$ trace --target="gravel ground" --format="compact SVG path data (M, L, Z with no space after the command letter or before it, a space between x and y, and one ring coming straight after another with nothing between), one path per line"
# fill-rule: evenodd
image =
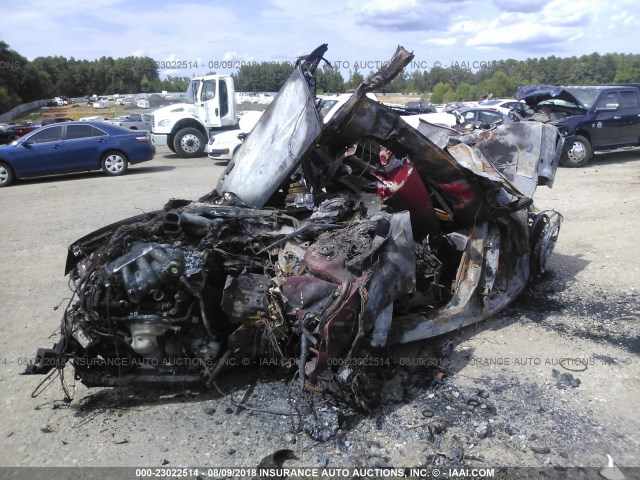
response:
M549 272L533 283L517 302L497 317L432 341L409 345L392 353L396 362L411 358L412 366L401 366L384 388L382 405L367 416L342 408L339 413L325 401L321 413L339 422L339 429L324 443L297 431L298 417L270 414L236 407L240 399L255 408L290 414L290 373L266 368L231 371L221 379L220 388L228 394L206 391L151 391L91 389L75 383L73 402L67 404L57 382L33 399L31 395L41 378L20 376L25 360L33 357L37 348L53 344L62 309L57 306L71 296L63 272L68 244L98 227L163 205L168 198L195 198L212 189L223 167L206 158L186 160L160 149L154 161L133 167L127 176L109 179L96 172L64 178L26 181L0 191L1 229L0 298L4 306L1 325L0 394L2 408L0 466L255 466L266 456L280 449L292 450L297 458L285 461L286 467L393 467L474 466L588 467L605 465L609 453L621 467L640 466L640 348L639 331L640 245L635 236L640 230L640 152L605 153L583 169L560 169L553 189L540 188L536 198L539 208L556 208L566 217Z

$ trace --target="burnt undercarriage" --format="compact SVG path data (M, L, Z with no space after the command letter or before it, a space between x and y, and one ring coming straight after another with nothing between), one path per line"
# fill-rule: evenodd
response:
M172 200L161 210L124 220L80 239L71 246L67 266L76 297L63 314L60 341L51 349L41 349L26 373L43 374L72 364L76 377L89 386L212 384L221 370L259 358L271 358L296 370L301 389L335 393L360 408L368 408L376 393L365 359L395 345L433 337L489 317L506 306L522 291L531 276L543 272L558 235L561 217L555 212L534 212L531 200L537 184L552 185L563 140L553 125L513 124L463 138L428 124L414 130L392 111L364 96L390 81L413 57L400 47L386 68L366 80L326 125L321 122L314 89L314 70L327 48L323 46L304 58L240 149L213 191L196 201Z

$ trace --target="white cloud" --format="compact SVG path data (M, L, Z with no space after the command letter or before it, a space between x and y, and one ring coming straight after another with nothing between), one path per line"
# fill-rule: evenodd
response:
M391 2L384 0L370 0L362 6L357 18L357 24L365 25L380 29L392 31L424 31L429 30L442 31L446 30L452 13L462 7L463 3L451 3L427 2L423 0L398 0Z
M525 49L535 53L543 52L551 46L557 46L567 42L568 38L568 32L563 28L555 26L541 25L533 25L526 23L516 23L510 25L498 28L488 29L478 33L467 41L466 45L470 47L489 47L493 46L502 47L510 47L518 49Z
M551 0L493 0L493 3L501 10L509 12L515 12L530 13L539 11L544 5Z
M479 19L473 19L466 17L462 17L453 22L449 28L448 33L457 35L461 35L469 34L482 31L487 28L487 22L483 20Z
M420 43L424 44L440 46L451 46L456 44L457 42L457 38L453 37L449 37L447 38L432 38L421 41Z
M537 53L570 51L573 42L584 37L584 31L595 19L593 4L585 3L574 0L551 0L543 5L541 9L532 14L514 8L510 11L499 14L496 18L479 22L475 29L474 34L465 41L467 47L512 49Z
M639 24L638 20L635 15L629 14L629 12L625 10L611 16L609 26L613 29L617 28L621 26L626 27L634 26Z

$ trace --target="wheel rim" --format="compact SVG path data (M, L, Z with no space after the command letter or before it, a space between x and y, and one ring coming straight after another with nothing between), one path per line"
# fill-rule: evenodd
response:
M124 159L120 155L114 154L110 154L112 155L107 156L105 160L105 169L111 173L120 173L124 168Z
M200 146L200 140L196 135L192 134L188 134L183 136L180 142L182 150L188 153L195 153L199 150Z
M9 174L8 170L3 166L0 166L0 185L5 184L9 179Z
M567 152L567 156L572 163L578 163L585 159L586 154L586 150L585 145L581 142L575 141L571 149Z

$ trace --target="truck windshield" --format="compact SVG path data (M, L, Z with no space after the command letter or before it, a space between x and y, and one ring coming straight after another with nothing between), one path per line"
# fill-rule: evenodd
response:
M200 80L194 80L190 82L185 95L185 102L188 103L195 103L197 93L199 88L200 82Z
M600 92L599 89L579 87L569 87L565 89L570 93L586 108L590 108L593 104L597 97Z

